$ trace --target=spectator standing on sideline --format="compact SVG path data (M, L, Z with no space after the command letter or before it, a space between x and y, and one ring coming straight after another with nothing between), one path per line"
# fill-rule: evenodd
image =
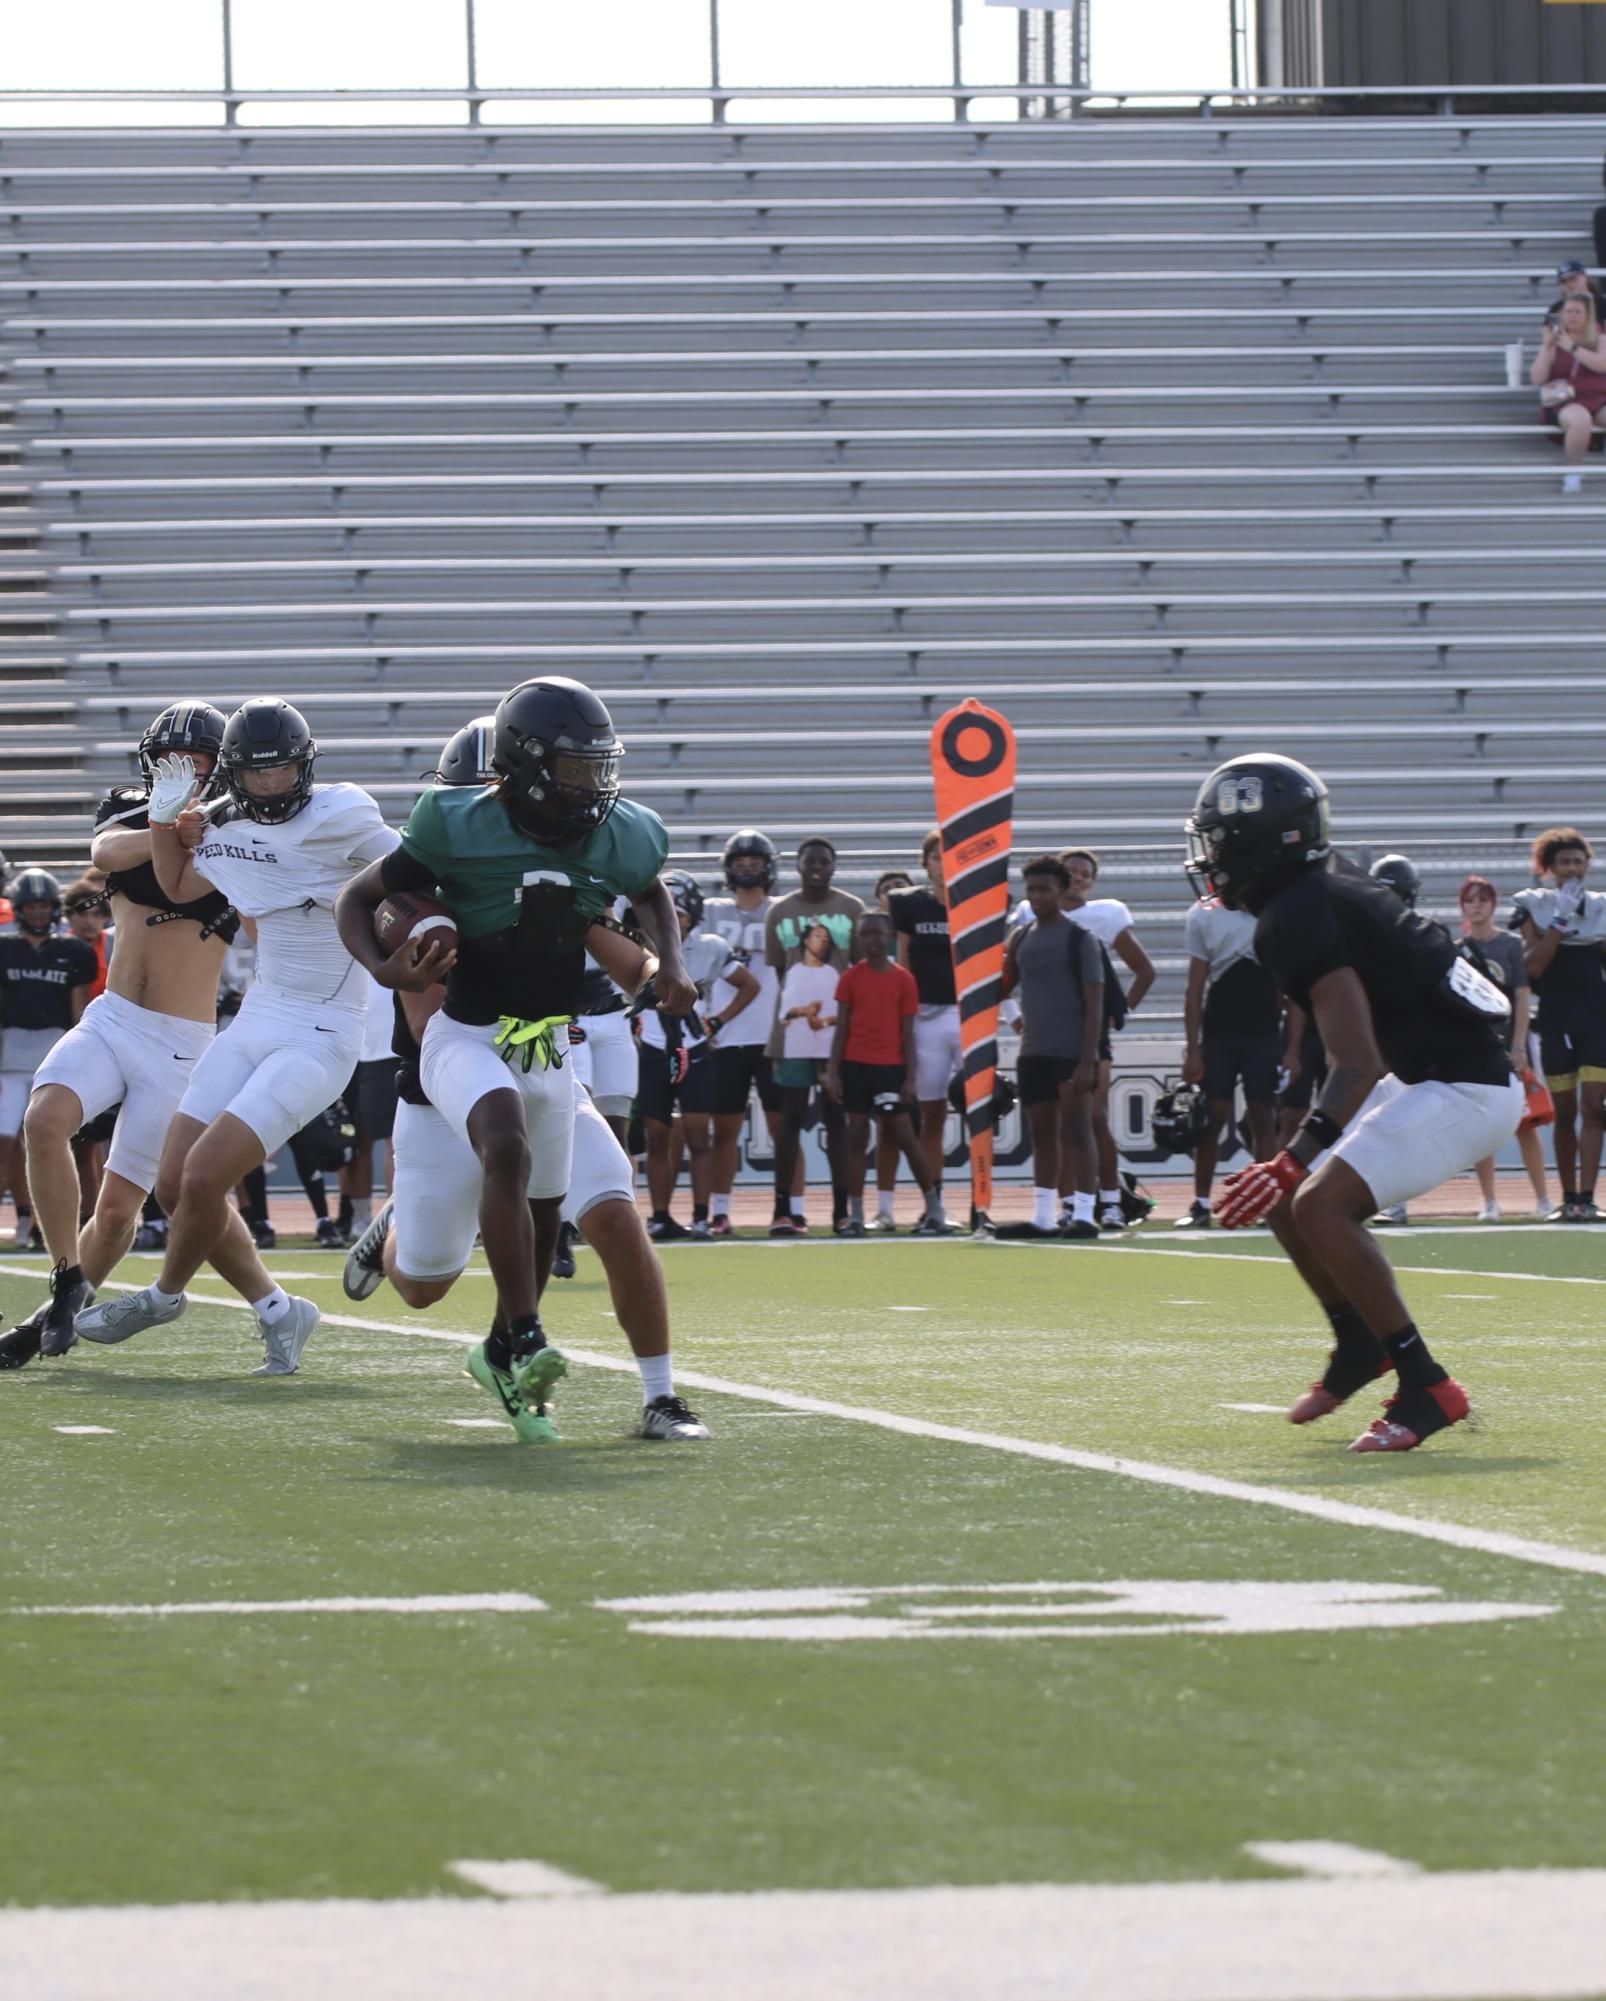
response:
M0 939L0 1182L10 1187L16 1212L15 1249L45 1249L29 1203L22 1127L35 1073L60 1038L81 1019L100 968L91 947L61 930L62 891L55 877L40 868L21 872L8 887L17 927Z
M785 1104L802 1103L798 1129L830 1057L836 1020L836 988L840 974L834 961L834 943L824 923L808 926L801 939L799 960L788 968L781 982L777 1021L782 1053L774 1060L775 1076ZM806 1220L792 1208L782 1212L779 1174L776 1216L769 1233L773 1237L803 1235L807 1230Z
M800 889L773 902L766 923L765 959L781 980L784 1007L785 974L801 960L804 933L822 926L830 940L830 964L838 973L846 968L852 952L855 925L865 909L861 899L832 887L837 858L834 844L824 837L810 837L800 845L797 856ZM782 1096L780 1128L776 1139L774 1220L769 1234L783 1237L801 1234L800 1203L795 1207L792 1191L801 1145L801 1134L817 1075L792 1069L782 1050L783 1019L778 1018L768 1046L772 1059L781 1058L794 1082L776 1069ZM841 1107L826 1095L820 1107L832 1180L833 1225L847 1213L845 1126ZM829 1043L817 1053L820 1061L829 1055Z
M1255 917L1247 911L1226 909L1214 897L1198 900L1186 914L1184 940L1189 962L1184 1009L1186 1048L1182 1071L1184 1084L1203 1085L1212 1129L1196 1146L1193 1206L1175 1227L1201 1229L1211 1226L1211 1192L1222 1130L1232 1121L1237 1087L1242 1081L1253 1159L1268 1160L1276 1150L1276 1095L1280 1057L1279 998L1275 983L1254 956Z
M914 886L912 877L904 870L894 869L883 872L875 881L872 897L873 906L884 914L890 914L892 897Z
M714 1051L714 1132L710 1172L710 1234L731 1235L730 1203L739 1164L741 1137L755 1089L774 1145L782 1102L767 1047L776 1024L780 978L765 956L766 927L777 876L777 855L773 842L758 829L740 829L727 839L721 865L727 896L706 900L704 925L723 939L732 956L759 984L755 998L733 1018L730 1008L736 990L728 981L716 980L710 999L713 1020L718 1021ZM796 1209L801 1210L802 1183L794 1177L792 1192Z
M1030 1235L1062 1235L1078 1240L1097 1239L1093 1194L1097 1169L1091 1110L1097 1081L1104 1014L1105 957L1097 938L1063 913L1061 901L1070 884L1066 864L1051 854L1028 861L1022 874L1033 923L1009 935L1001 982L1004 996L1020 988L1023 1029L1017 1069L1018 1094L1031 1132L1034 1167L1034 1210ZM1057 1213L1061 1188L1068 1178L1075 1189L1070 1219L1062 1223ZM1071 1165L1068 1175L1061 1164L1068 1154Z
M1464 940L1474 964L1500 985L1512 1006L1510 1049L1512 1060L1527 1087L1535 1077L1528 1044L1532 994L1522 941L1511 932L1498 930L1495 921L1498 899L1494 884L1483 876L1468 875L1458 893ZM1518 1128L1518 1142L1535 1198L1535 1215L1547 1218L1549 1209L1543 1149L1538 1129L1525 1123ZM1498 1221L1502 1212L1496 1198L1494 1157L1489 1156L1475 1164L1482 1200L1479 1221Z
M1529 377L1541 393L1541 422L1561 430L1567 469L1562 480L1565 494L1581 491L1581 468L1596 428L1606 428L1606 346L1595 314L1593 294L1567 296L1554 324L1548 317Z
M858 922L857 933L861 957L839 976L835 999L837 1014L827 1076L827 1095L847 1110L850 1215L836 1226L837 1235L864 1236L863 1197L870 1121L873 1115L883 1135L891 1135L906 1159L925 1200L925 1212L914 1234L939 1235L943 1230L939 1193L913 1127L911 1094L916 1072L916 1023L920 1003L914 976L890 957L895 932L891 918L881 911L867 911Z
M962 1048L940 831L934 830L922 842L921 859L928 882L895 892L890 899L890 915L897 934L897 960L914 978L919 1004L914 1030L915 1056L914 1084L920 1112L920 1144L937 1191L936 1214L939 1228L948 1228L941 1197L949 1082L962 1066ZM892 1189L879 1187L877 1227L893 1228Z
M72 935L88 945L95 954L99 971L91 989L90 999L98 998L105 988L110 955L115 948L115 933L110 926L110 902L103 885L98 887L81 877L63 893L67 926Z
M1594 850L1576 827L1553 827L1538 835L1531 854L1534 872L1549 879L1545 885L1517 893L1511 928L1520 931L1528 974L1539 1003L1539 1035L1544 1076L1555 1103L1554 1147L1562 1201L1552 1220L1583 1223L1601 1220L1594 1198L1602 1145L1603 1115L1606 1111L1606 896L1584 887Z

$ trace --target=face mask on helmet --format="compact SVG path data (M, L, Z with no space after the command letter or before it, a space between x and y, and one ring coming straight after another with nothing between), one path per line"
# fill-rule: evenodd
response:
M260 824L280 824L294 817L311 798L317 748L303 716L286 702L261 697L244 705L227 723L219 756L224 785L241 815Z
M758 830L741 830L727 843L722 856L722 869L726 888L733 892L744 889L773 890L777 879L777 858L773 844Z
M58 926L62 912L62 896L60 884L45 870L26 870L11 883L7 892L19 929L28 935L38 937L46 936Z
M675 909L683 914L693 926L702 919L704 908L704 898L700 886L689 874L676 871L663 876L663 880Z
M230 768L227 774L228 789L243 815L262 824L277 824L289 820L304 806L311 794L311 760L310 756L286 762Z
M598 753L561 748L548 753L533 743L523 769L506 775L506 796L516 821L540 838L574 841L603 826L619 799L619 749Z
M142 735L136 753L147 792L153 783L153 763L157 758L172 754L188 755L195 761L201 782L195 803L211 797L219 788L222 776L218 762L227 720L219 710L207 703L174 703L158 715Z

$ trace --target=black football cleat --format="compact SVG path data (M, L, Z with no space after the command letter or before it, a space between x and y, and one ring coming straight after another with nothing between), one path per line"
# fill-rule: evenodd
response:
M78 1341L75 1324L77 1314L93 1302L93 1290L80 1274L69 1282L67 1266L59 1261L52 1272L50 1281L51 1299L45 1308L41 1334L41 1354L48 1359L65 1355Z
M47 1307L41 1307L35 1314L8 1333L0 1336L0 1371L20 1369L38 1358L41 1352L43 1325Z

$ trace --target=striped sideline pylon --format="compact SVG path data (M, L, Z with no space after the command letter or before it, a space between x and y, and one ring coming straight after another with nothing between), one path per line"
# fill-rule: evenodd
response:
M993 1197L993 1099L996 1081L998 1016L1009 891L1008 878L1016 765L1016 742L1008 720L973 697L938 719L931 736L931 757L948 900L951 942L960 1015L967 1131L971 1164L973 1229L988 1227Z

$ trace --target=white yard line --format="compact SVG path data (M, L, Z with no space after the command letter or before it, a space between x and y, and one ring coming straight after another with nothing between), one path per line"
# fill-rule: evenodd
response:
M1416 1864L1381 1852L1335 1841L1314 1840L1288 1842L1264 1841L1245 1843L1245 1852L1263 1863L1302 1875L1330 1880L1339 1879L1417 1877L1421 1872Z
M867 1426L895 1434L973 1447L1190 1493L1266 1507L1336 1525L1395 1534L1555 1570L1606 1578L1606 1555L1427 1517L1413 1517L1333 1498L1249 1483L1184 1468L941 1423L870 1407L853 1405L677 1368L677 1383L682 1387ZM323 1314L325 1324L363 1331L382 1331L466 1347L482 1339L480 1333L341 1314ZM564 1342L563 1352L573 1363L635 1378L634 1360L576 1348ZM191 1293L193 1303L250 1313L246 1301ZM1155 1254L1180 1257L1228 1255L1180 1251Z
M494 1861L461 1860L447 1864L448 1871L477 1888L504 1899L541 1898L570 1898L605 1894L605 1885L532 1860Z
M1281 1416L1286 1414L1287 1406L1256 1402L1223 1402L1217 1407L1227 1410L1255 1414L1272 1414Z
M0 1910L0 1951L10 1992L31 2001L330 2001L438 2001L441 1995L539 1994L543 2001L883 2001L891 1995L941 2001L1343 2001L1554 2001L1606 1991L1606 1869L1357 1875L1253 1880L799 1892L421 1898L413 1901L240 1902L149 1908Z
M1590 1286L1606 1286L1606 1278L1472 1268L1440 1267L1412 1267L1395 1264L1394 1269L1403 1275L1414 1276ZM1142 1244L1124 1244L1118 1247L1123 1256L1156 1256L1177 1259L1197 1259L1278 1266L1291 1270L1279 1251L1272 1249L1262 1257L1251 1251L1236 1252L1173 1248ZM1052 1251L1054 1246L1024 1243L1000 1248L1034 1251ZM1089 1245L1087 1249L1101 1248Z
M548 1609L543 1601L520 1592L447 1594L406 1597L343 1597L250 1601L204 1601L139 1604L40 1605L9 1608L8 1617L98 1617L102 1618L340 1613L374 1613L398 1615L539 1613Z
M94 1425L57 1425L52 1428L60 1434L70 1436L104 1436L115 1435L113 1429Z

